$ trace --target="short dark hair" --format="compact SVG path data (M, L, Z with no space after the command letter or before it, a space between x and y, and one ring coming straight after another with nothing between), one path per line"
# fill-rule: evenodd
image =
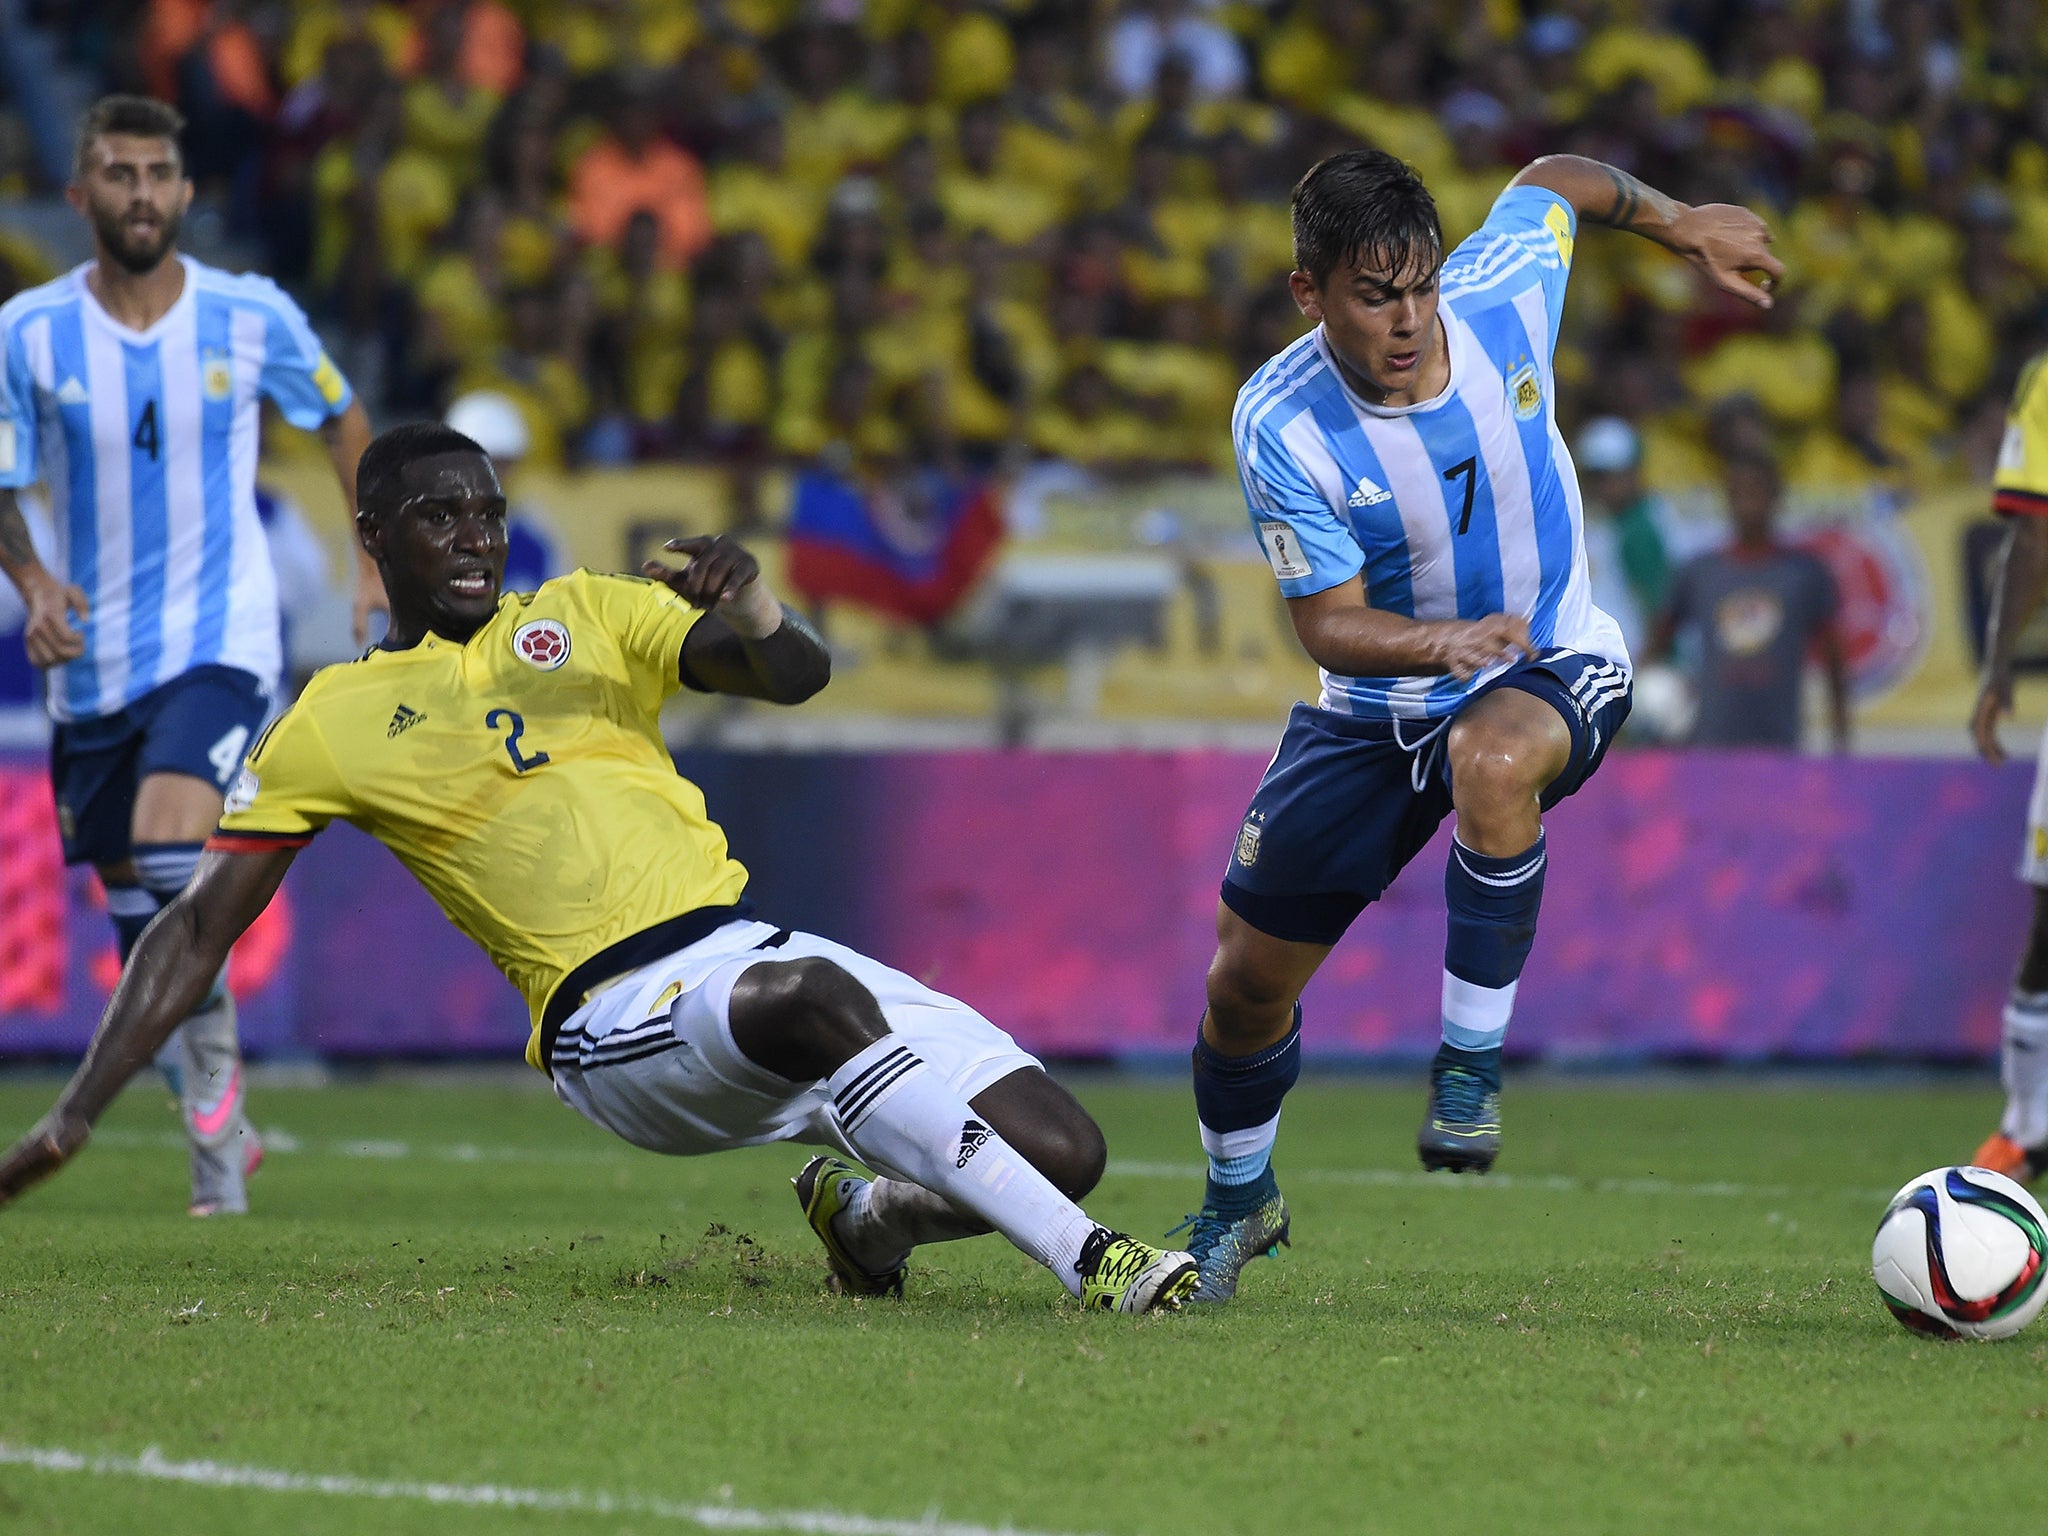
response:
M90 149L99 137L110 134L169 139L175 147L186 126L186 120L175 107L153 98L123 94L114 94L100 98L86 113L80 123L74 149L74 174L81 177L90 170Z
M373 439L358 460L356 491L358 517L372 517L381 513L399 494L399 481L405 468L417 460L448 453L468 452L489 458L484 449L470 437L435 420L408 422L392 428Z
M1433 198L1412 167L1380 150L1360 149L1329 156L1312 167L1294 187L1291 201L1295 264L1321 284L1339 265L1371 264L1391 275L1413 267L1434 271L1444 250L1441 221Z

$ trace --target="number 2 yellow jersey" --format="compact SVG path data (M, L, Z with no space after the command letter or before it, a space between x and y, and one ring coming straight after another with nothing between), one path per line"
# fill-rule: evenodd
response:
M680 645L699 614L661 584L579 571L501 601L495 615L464 645L431 635L409 651L382 651L320 671L251 752L211 847L301 846L336 817L351 822L389 847L459 929L475 941L524 996L536 1024L527 1059L539 1068L539 1020L553 990L574 967L620 940L672 917L738 901L747 879L695 785L677 774L658 727L658 709L679 686Z

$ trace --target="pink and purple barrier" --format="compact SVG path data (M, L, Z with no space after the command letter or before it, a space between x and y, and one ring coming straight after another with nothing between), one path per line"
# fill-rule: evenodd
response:
M2025 928L2027 900L2013 877L2029 771L1964 762L1793 759L1743 754L1637 752L1612 757L1593 786L1552 814L1547 900L1510 1047L1554 1060L1971 1059L1995 1049L2004 989ZM1073 755L966 753L923 755L686 754L682 759L754 874L753 896L763 916L842 939L968 1000L1038 1052L1075 1058L1170 1057L1186 1050L1199 1013L1218 882L1261 759L1216 753ZM346 1057L517 1056L526 1034L522 1005L475 949L451 930L390 856L354 829L336 826L300 856L280 899L237 951L233 965L251 1052ZM0 755L0 1057L62 1057L80 1051L113 981L111 938L91 876L61 869L42 759ZM1306 997L1308 1052L1322 1059L1419 1057L1434 1047L1442 933L1443 833L1339 947Z

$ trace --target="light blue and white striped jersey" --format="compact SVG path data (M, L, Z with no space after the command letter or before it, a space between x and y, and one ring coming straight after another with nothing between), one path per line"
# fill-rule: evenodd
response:
M1439 312L1449 350L1450 382L1434 400L1402 407L1374 406L1345 385L1320 326L1263 366L1240 391L1232 423L1236 454L1249 511L1285 596L1309 596L1361 575L1370 606L1421 620L1474 619L1502 612L1527 617L1536 647L1577 650L1629 665L1620 628L1591 602L1577 475L1554 417L1553 357L1576 233L1574 212L1547 189L1514 186L1497 199L1485 224L1446 259L1440 278ZM1363 717L1425 719L1446 716L1499 668L1462 683L1451 677L1346 677L1323 672L1322 708Z
M187 279L179 299L147 332L132 331L109 316L87 288L85 265L0 307L0 486L20 488L41 481L48 491L60 571L90 600L85 655L51 672L47 703L59 722L107 715L191 668L209 663L240 667L274 688L281 663L276 583L254 499L261 395L274 400L292 425L311 430L348 407L351 392L296 305L269 279L226 273L181 256Z

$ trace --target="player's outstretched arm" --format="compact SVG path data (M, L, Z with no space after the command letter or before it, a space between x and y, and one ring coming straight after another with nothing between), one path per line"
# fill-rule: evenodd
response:
M757 559L733 538L720 536L669 540L664 548L688 559L680 571L655 560L645 563L643 571L707 614L685 636L679 662L683 679L714 692L795 705L815 695L830 679L830 655L822 640L801 616L781 602L762 579Z
M85 637L69 622L72 611L85 618L90 609L83 590L59 580L39 559L13 489L0 488L0 568L21 593L28 614L23 640L31 665L46 669L83 655Z
M1326 591L1288 600L1289 614L1300 641L1312 660L1329 672L1355 677L1451 675L1464 680L1499 662L1516 660L1533 653L1527 619L1503 613L1476 620L1419 621L1367 606L1361 579L1355 576Z
M1726 204L1686 205L1650 187L1628 173L1605 163L1570 154L1544 156L1523 169L1510 185L1543 187L1568 202L1582 221L1628 230L1654 241L1691 261L1718 287L1764 309L1773 305L1767 286L1783 276L1783 266L1769 251L1772 235L1762 219L1744 207ZM1767 281L1760 286L1747 275L1760 272Z
M1971 723L1973 739L1981 755L1994 765L2003 762L2005 754L1997 734L2000 717L2011 712L2013 701L2014 655L2018 639L2048 589L2048 517L2028 515L2011 518L2007 537L1999 555L1986 628L1983 671Z
M149 927L128 961L85 1058L49 1113L0 1160L0 1206L57 1170L84 1145L98 1117L126 1083L152 1060L159 1046L207 993L234 943L264 909L294 857L294 849L249 854L210 852L201 858L191 883Z

